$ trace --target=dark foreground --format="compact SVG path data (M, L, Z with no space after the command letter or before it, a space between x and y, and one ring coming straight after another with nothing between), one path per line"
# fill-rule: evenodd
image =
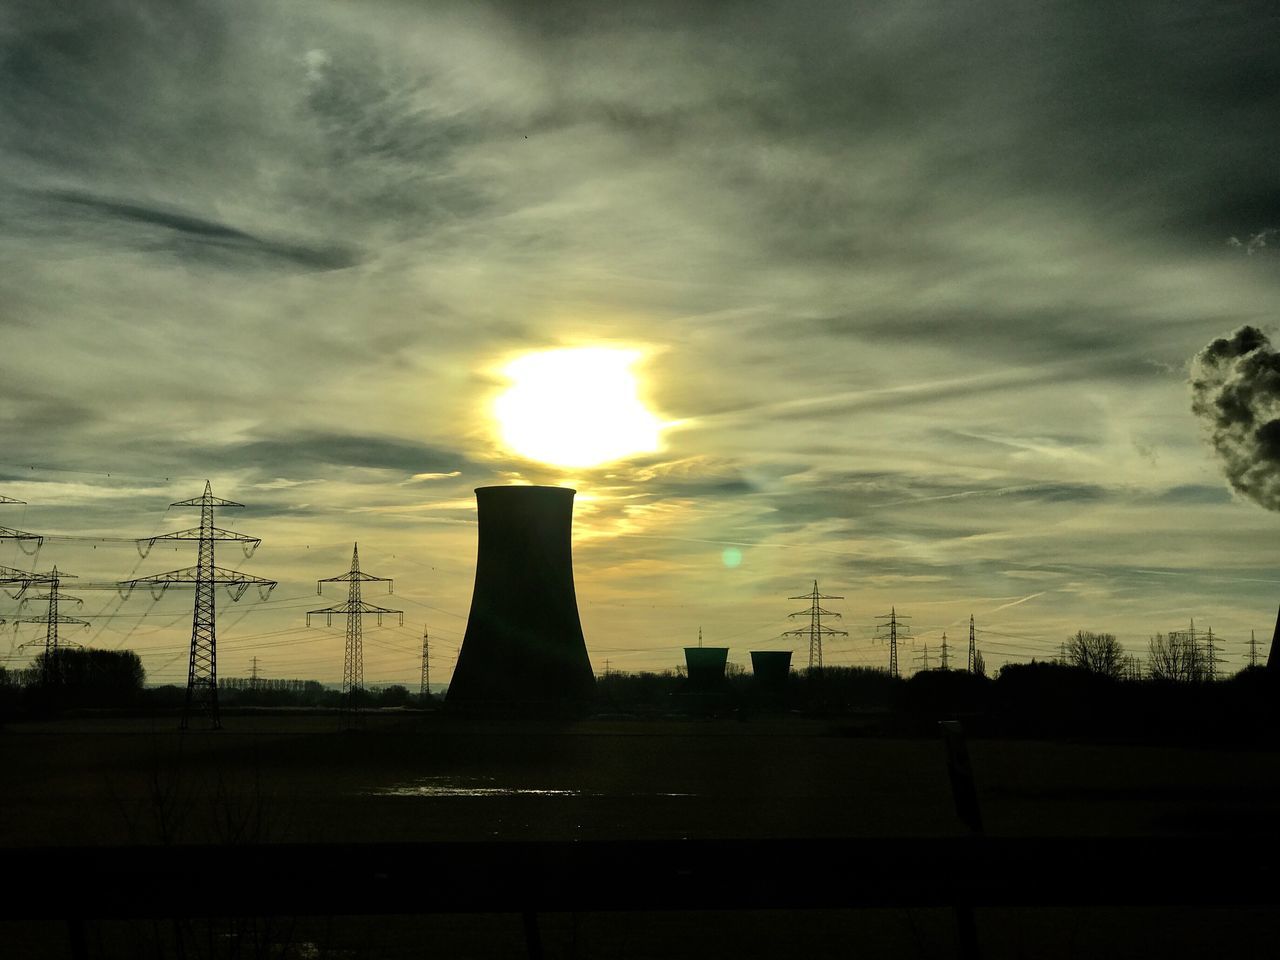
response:
M13 899L1 931L11 956L70 956L72 938L50 902L80 903L86 956L529 956L529 920L498 894L522 883L494 851L518 846L459 847L457 842L506 841L565 851L575 869L592 872L574 892L534 870L535 938L547 956L606 957L695 956L956 956L955 900L973 900L983 956L1272 956L1273 890L1225 869L1233 850L1254 861L1280 837L1280 764L1269 750L1090 743L974 740L970 745L984 820L997 842L1017 841L1021 856L996 865L953 855L970 842L955 816L942 746L937 740L865 738L813 719L479 725L437 715L376 716L359 733L338 733L330 716L229 716L226 731L179 736L167 720L73 720L12 726L0 734L7 787L0 796L0 838L14 867L36 847L99 847L98 866L87 874L48 855L27 865L30 911ZM261 883L274 856L290 864L274 908L227 900L235 919L206 920L214 873L243 893ZM166 897L189 895L189 920L174 921L170 909L121 911L121 888L142 887L153 872L167 875ZM148 873L112 873L106 846L133 847L189 847ZM349 843L379 843L388 865L371 873L341 851ZM493 873L493 914L430 912L484 909L483 892L464 904L448 898L485 889L475 869ZM327 893L320 919L298 907L304 878ZM1036 849L1061 867L1025 860ZM1020 897L994 896L1000 883Z

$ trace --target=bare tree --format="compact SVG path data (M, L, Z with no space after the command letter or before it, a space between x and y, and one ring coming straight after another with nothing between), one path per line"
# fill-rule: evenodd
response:
M1194 635L1178 631L1166 635L1158 633L1150 638L1147 667L1148 674L1152 679L1182 682L1194 682L1207 678L1207 665L1204 652L1195 641Z
M1101 675L1119 679L1124 673L1124 649L1113 634L1079 631L1067 640L1067 663Z

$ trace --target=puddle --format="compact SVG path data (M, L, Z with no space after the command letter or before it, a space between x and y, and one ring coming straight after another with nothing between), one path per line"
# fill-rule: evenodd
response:
M562 789L511 787L496 785L493 778L429 777L370 791L373 795L411 797L497 797L520 796L592 796L589 792L572 789Z
M504 786L496 783L495 777L427 777L411 781L371 790L369 794L381 796L442 798L479 797L543 796L552 797L599 797L608 795L579 789ZM694 793L667 792L622 793L621 795L633 797L692 797Z

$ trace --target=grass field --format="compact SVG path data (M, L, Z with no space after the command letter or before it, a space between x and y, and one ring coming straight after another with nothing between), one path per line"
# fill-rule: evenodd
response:
M479 724L456 717L389 712L370 716L360 732L340 732L332 716L285 713L230 715L223 731L178 734L171 719L76 719L12 725L0 733L0 755L7 786L0 794L0 845L302 842L593 838L903 836L959 834L940 740L854 737L815 719ZM1275 832L1280 821L1280 754L1252 749L976 739L969 744L988 831L1011 835L1166 835L1187 842L1248 844L1248 837ZM807 914L551 915L542 919L549 956L954 956L954 921L948 911L861 910ZM1278 918L1253 911L1047 910L981 911L983 942L990 956L1137 956L1157 942L1163 956L1202 956L1216 943L1229 956L1268 956L1261 931ZM306 921L291 934L292 956L309 955L298 944L324 944L310 956L511 956L525 953L519 918L419 917L388 920ZM5 955L66 956L60 929L10 922L2 932L25 951ZM107 924L100 956L130 956L129 937L142 936L153 947L174 933ZM423 936L450 947L447 953L420 952ZM187 943L187 956L217 956L223 939L204 952Z

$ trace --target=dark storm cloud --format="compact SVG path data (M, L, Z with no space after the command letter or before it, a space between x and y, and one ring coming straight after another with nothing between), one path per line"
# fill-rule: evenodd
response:
M142 229L114 233L111 238L122 244L152 249L160 247L186 258L220 260L231 266L260 265L289 265L316 270L342 269L357 264L360 258L354 250L338 245L304 243L265 239L223 223L147 204L109 199L73 191L48 191L43 195L69 214L68 230L83 233L89 220L114 221ZM149 227L160 228L160 235L145 229Z
M1273 349L1267 336L1253 326L1242 326L1229 337L1215 339L1194 357L1191 382L1193 411L1204 423L1232 488L1269 510L1280 510L1280 353Z
M294 436L265 438L206 448L202 459L225 468L255 470L266 476L295 477L322 477L328 467L348 467L410 474L436 472L445 473L472 467L466 457L460 453L396 438L335 433L301 432Z

